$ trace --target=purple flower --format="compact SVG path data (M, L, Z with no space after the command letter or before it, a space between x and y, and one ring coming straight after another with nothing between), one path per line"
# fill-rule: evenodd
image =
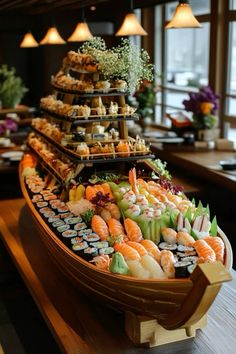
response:
M195 114L201 113L200 106L201 103L206 102L212 103L212 107L211 114L215 114L217 110L219 107L218 103L219 95L215 94L211 88L210 86L203 86L205 87L201 87L198 93L189 93L189 100L185 100L184 99L183 104L187 112L192 112Z
M5 133L7 130L11 132L13 132L17 131L18 127L17 123L12 119L10 118L6 118L6 119L1 121L0 126L0 134L5 134Z

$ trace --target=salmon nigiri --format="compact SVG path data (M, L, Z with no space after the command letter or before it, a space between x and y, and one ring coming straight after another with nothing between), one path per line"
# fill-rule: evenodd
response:
M156 244L152 241L147 239L143 239L142 241L141 239L141 244L144 246L150 256L151 255L159 264L160 262L161 252Z
M137 251L141 257L147 254L148 254L148 253L144 246L140 243L132 241L128 241L126 244L132 247L137 250Z
M86 199L90 201L94 196L95 198L96 192L94 188L95 187L89 186L87 186L85 191L85 195Z
M140 256L137 250L130 246L125 243L118 243L114 245L114 248L116 252L120 252L124 256L125 260L135 260L139 261L140 260Z
M205 261L203 262L212 262L216 261L216 255L214 251L208 244L205 240L201 239L200 239L196 241L195 241L193 245L199 257Z
M124 221L125 230L130 241L140 242L141 241L143 237L142 238L142 233L140 228L136 222L129 218L126 218Z
M174 266L175 260L172 252L168 250L165 250L161 251L161 265L164 271L168 278L174 278L175 276L175 270Z
M117 220L113 218L110 218L107 222L109 230L110 235L116 236L120 235L122 236L126 236L125 233L124 229L121 223Z
M92 230L100 236L101 240L106 240L109 235L108 227L107 227L106 223L103 219L103 218L98 215L93 215L91 223L92 229Z
M214 251L216 255L216 260L217 260L223 263L224 259L224 244L223 240L219 237L213 237L209 236L205 238L204 239L207 243Z

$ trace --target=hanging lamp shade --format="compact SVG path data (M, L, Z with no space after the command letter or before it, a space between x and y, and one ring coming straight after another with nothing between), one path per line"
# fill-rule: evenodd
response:
M133 11L128 13L127 13L122 24L120 28L115 35L118 36L126 36L137 35L144 36L148 34L143 28L139 22L139 21L134 12Z
M93 37L86 22L79 22L76 27L74 31L71 36L66 40L69 42L76 42L85 41L90 39Z
M62 37L60 36L59 32L58 32L56 27L50 27L47 32L45 36L40 42L41 45L52 44L64 44L66 43Z
M202 27L201 25L194 16L191 8L187 0L180 0L179 3L176 8L173 16L171 20L165 27L166 29L177 28L198 28Z
M24 36L22 42L20 43L20 47L23 48L29 48L38 47L39 45L38 43L33 36L31 32L27 32Z

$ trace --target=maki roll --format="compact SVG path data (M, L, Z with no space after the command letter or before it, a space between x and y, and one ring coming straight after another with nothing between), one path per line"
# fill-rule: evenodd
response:
M197 264L192 264L187 267L189 274L193 274L192 273L194 270Z
M91 242L90 245L90 246L95 247L99 249L105 248L109 247L109 245L107 241L99 241L95 242Z
M80 223L82 227L82 224L85 225L86 228L86 224L85 223L81 223L82 220L81 217L77 216L79 217L72 217L66 218L64 219L65 223L73 225ZM81 229L81 226L80 228L78 227L76 231L79 229Z
M93 230L91 229L83 229L81 230L82 229L78 230L78 234L79 236L82 235L80 236L87 235L93 233Z
M48 219L50 217L51 217L55 216L55 212L51 210L52 211L45 212L43 215L44 217Z
M79 254L79 255L85 253L83 252L87 247L88 249L88 243L85 241L81 241L83 242L79 242L72 245L72 250Z
M40 207L39 212L43 214L47 212L48 212L53 210L49 207L44 207L42 208L41 209Z
M90 242L95 242L100 240L100 237L95 233L92 233L88 234L86 236L86 234L82 236L85 241Z
M186 252L191 252L195 251L194 247L181 245L178 245L177 248L178 251L180 252L184 252L188 253Z
M61 219L59 217L58 215L54 215L53 217L49 217L48 220L49 223L53 223Z
M32 202L35 203L40 202L38 201L42 201L43 197L42 199L42 195L38 194L35 194L32 198Z
M44 196L44 200L48 201L57 199L57 196L55 194L52 194Z
M69 210L67 206L65 205L63 206L58 206L57 208L58 212L62 213L65 212L69 212Z
M192 265L192 263L188 261L181 261L174 263L175 273L175 277L178 278L184 278L189 276L188 267L188 266Z
M173 252L177 250L177 244L169 244L165 242L160 242L162 243L159 243L158 247L162 250L168 250Z
M63 219L70 218L74 216L72 213L68 212L69 213L61 213L59 214L61 219Z
M184 261L188 261L194 264L198 262L196 261L200 258L197 256L188 256L184 257L180 260Z
M87 225L85 223L81 222L82 223L77 223L74 225L74 229L77 231L79 231L83 230L87 228Z
M60 235L64 232L70 229L70 226L65 224L63 225L62 225L58 227L57 226L57 230Z
M69 229L67 230L62 233L62 237L66 238L70 238L75 237L77 236L77 232L75 230L71 230Z
M83 241L83 238L81 237L73 237L75 238L71 238L70 242L71 240L71 244L73 244L78 243Z
M59 228L57 227L61 226L65 224L62 220L58 220L54 222L53 221L52 226L55 228Z
M42 208L48 206L48 202L44 201L39 201L41 202L37 202L36 205L38 208Z
M99 255L107 255L111 256L114 252L114 248L112 247L103 247L105 248L100 248L99 251Z
M196 252L194 251L190 252L186 252L188 253L184 252L178 252L176 253L179 259L180 257L181 259L186 257L195 256L196 256Z
M95 247L88 247L84 249L82 254L81 255L85 260L90 261L96 256L98 255L98 249Z

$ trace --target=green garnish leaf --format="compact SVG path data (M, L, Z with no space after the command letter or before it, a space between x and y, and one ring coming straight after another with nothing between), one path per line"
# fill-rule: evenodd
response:
M214 237L217 236L217 228L218 230L217 219L215 215L211 223L210 234L210 235Z
M91 225L91 220L94 214L95 214L94 211L95 210L90 209L86 211L82 216L83 219L85 223L89 226Z

